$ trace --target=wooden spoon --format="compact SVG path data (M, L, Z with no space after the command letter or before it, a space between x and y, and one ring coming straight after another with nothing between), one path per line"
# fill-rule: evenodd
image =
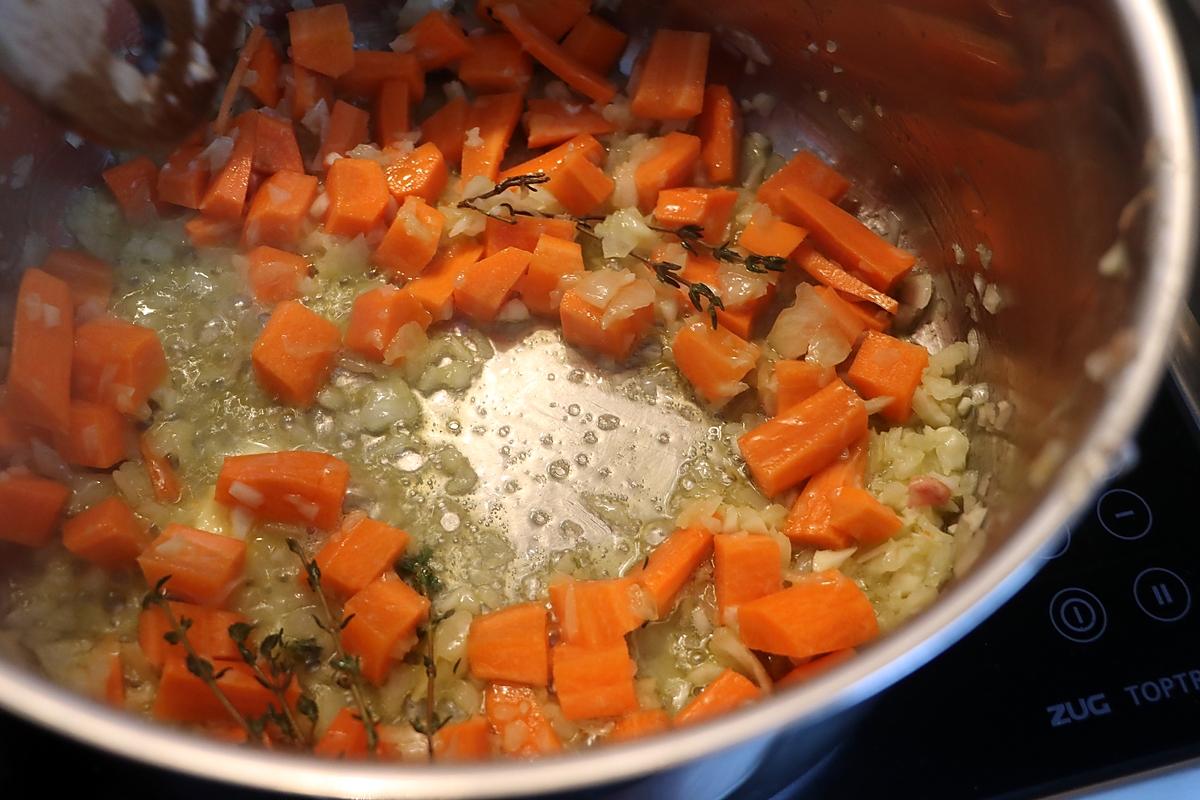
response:
M160 151L191 134L211 113L213 98L232 59L241 28L242 4L237 0L131 0L132 10L112 0L5 0L0 3L0 67L10 81L31 96L64 125L103 144L117 148ZM135 53L135 62L126 56Z

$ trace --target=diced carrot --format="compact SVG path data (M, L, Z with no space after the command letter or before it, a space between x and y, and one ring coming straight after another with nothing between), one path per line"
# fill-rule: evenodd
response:
M416 196L429 203L436 203L448 183L449 171L446 160L437 145L432 142L428 142L416 148L410 153L387 167L385 173L389 190L398 202L402 202L409 196Z
M187 238L194 248L202 248L230 246L237 244L239 221L220 219L216 219L204 216L195 216L185 222L184 227Z
M562 639L567 642L587 647L597 647L624 640L624 636L642 625L645 619L639 603L640 588L632 577L612 579L580 581L568 578L551 582L549 589L550 598Z
M850 302L845 300L835 291L825 286L817 285L812 287L812 292L817 296L830 312L833 324L837 327L849 342L855 343L868 326L866 320Z
M529 252L533 252L541 238L545 236L565 241L574 241L577 229L573 221L561 218L544 218L519 216L514 223L508 223L492 218L487 219L484 237L486 250L484 256L490 257L507 248L516 248Z
M103 179L113 196L125 219L133 223L144 223L157 217L157 183L158 169L148 157L140 156L131 160L105 170L102 175Z
M4 414L0 412L0 469L7 462L11 462L18 456L27 452L31 446L32 440L37 437L38 432L33 428L16 422Z
M915 256L890 244L850 214L802 185L791 185L781 190L782 217L808 229L814 241L829 255L845 266L846 271L882 292L889 291L898 280L910 271L915 263Z
M832 462L842 451L860 438L866 432L867 414L862 399L841 380L834 381L789 411L750 430L739 438L739 447L753 477L762 491L770 497L792 487Z
M727 239L726 233L739 193L731 189L709 189L689 187L665 189L658 193L656 205L653 212L656 219L663 226L678 228L686 226L698 226L701 230L701 239L710 244L719 244Z
M524 99L518 92L483 96L476 99L469 112L463 146L461 174L464 181L479 175L495 181L512 136L520 117Z
M701 564L713 553L713 535L703 528L687 528L676 531L654 549L637 579L655 612L653 619L663 619L672 611L677 595Z
M165 503L175 503L180 500L182 493L182 488L174 467L170 461L156 450L147 433L142 433L139 437L139 450L156 499Z
M270 176L256 192L249 209L243 233L244 245L264 244L284 249L293 246L302 238L309 219L309 211L318 192L318 180L315 176L289 171L280 171Z
M835 529L831 526L832 505L837 491L844 487L861 487L864 482L867 459L867 440L865 436L853 444L834 461L814 474L795 501L789 513L784 530L789 539L800 546L831 550L845 549L853 544L853 538L846 533Z
M658 29L640 66L640 74L631 95L631 108L635 115L650 119L686 119L699 115L703 108L711 34L694 32Z
M233 107L245 80L252 57L266 37L265 30L261 25L254 25L246 37L224 89L220 100L216 117L212 125L212 130L215 135L222 136L227 132Z
M330 202L324 222L325 229L328 233L350 238L360 234L368 234L383 221L384 212L390 197L386 180L381 165L372 159L342 158L334 162L329 168L326 180L326 191Z
M885 331L891 326L892 319L889 313L873 304L869 305L851 300L842 296L840 292L826 286L815 286L814 290L830 307L837 306L836 315L840 317L844 315L847 320L852 319L864 330ZM845 324L839 318L839 324Z
M292 64L289 68L291 80L287 82L286 96L290 107L293 121L298 122L304 119L314 107L323 102L327 111L331 108L334 102L334 84L330 77L310 70L299 64Z
M692 385L696 392L709 403L722 405L749 387L742 380L757 362L761 348L718 326L715 330L705 315L685 323L678 331L672 343L672 352L679 371Z
M24 473L10 471L0 473L0 517L5 521L0 527L0 540L30 547L39 547L48 543L56 530L71 493L70 489L58 482Z
M342 758L346 759L365 758L368 753L368 741L366 727L357 712L348 707L343 707L338 712L318 741L313 745L312 752L316 755L329 758Z
M411 291L386 285L359 294L353 305L344 342L348 348L371 360L389 363L389 346L402 327L411 324L419 326L421 330L427 330L433 318Z
M570 214L580 217L589 215L602 206L612 194L615 184L602 168L593 163L583 153L575 152L568 156L562 164L552 170L549 180L541 188L551 193Z
M697 132L702 142L701 159L709 182L716 184L735 184L738 175L742 125L740 108L727 86L711 84L705 88L703 107L697 125Z
M111 318L102 318L83 324L76 332L71 371L73 392L78 398L111 405L124 414L138 414L151 394L166 378L168 369L165 354L158 336L152 329Z
M562 743L545 714L534 690L530 687L501 684L491 684L485 695L485 714L493 731L497 736L500 752L506 756L527 758L562 751Z
M716 593L718 620L721 624L728 624L729 612L745 603L780 590L782 586L782 568L780 547L773 539L765 535L734 535L722 534L714 537L714 582Z
M759 687L745 677L731 669L726 669L706 687L676 715L673 721L676 727L698 723L722 715L759 698L761 694Z
M73 356L74 308L71 291L67 283L40 269L27 269L22 276L17 296L7 380L6 411L14 421L64 434L70 426L70 402Z
M342 632L343 645L347 651L360 659L362 675L376 685L384 683L393 660L401 657L416 641L416 628L427 619L430 605L429 600L415 591L395 575L384 575L353 596L344 606L344 617L349 619Z
M814 658L795 667L775 683L776 688L800 684L812 679L828 671L853 657L856 653L855 648L844 648Z
M437 70L448 66L467 55L472 49L460 23L452 16L444 11L431 10L408 30L405 37L412 47L411 51L422 68L427 71Z
M622 716L637 709L638 705L634 687L635 665L628 652L628 647L624 639L607 645L588 647L563 642L554 646L552 655L555 694L567 720L575 720Z
M353 514L346 518L340 530L328 540L314 558L321 571L322 586L337 598L348 598L359 592L389 569L407 548L410 538L407 532L359 514Z
M104 685L103 698L111 707L120 708L124 706L126 698L123 662L118 648L104 654L108 664Z
M337 154L343 154L369 139L369 113L342 100L337 100L334 104L329 116L328 125L314 164L315 171L323 171L328 168L330 156Z
M767 209L761 207L752 216L738 238L738 244L755 254L765 256L787 258L800 246L807 236L807 230L782 221Z
M323 75L336 78L350 71L355 65L354 39L345 5L340 3L292 11L287 14L291 46L290 52L294 62Z
M633 314L620 320L612 320L605 326L604 311L596 307L572 288L564 293L560 302L559 312L564 340L577 347L597 352L619 361L626 359L654 327L654 307L652 303L635 310Z
M581 247L574 242L543 234L538 240L525 275L519 280L515 288L525 305L532 313L544 316L557 317L562 294L561 281L566 274L579 275L585 271Z
M342 506L349 477L349 466L343 461L328 454L309 451L283 451L225 457L217 479L215 497L218 502L230 507L241 507L262 520L312 526L325 530L333 529L341 519Z
M532 256L530 252L513 248L508 248L467 266L462 281L454 290L454 303L456 309L477 323L489 323L494 321L500 309L512 294L517 284L524 275Z
M531 79L533 67L531 60L514 37L507 33L492 33L468 38L471 51L461 58L457 70L458 78L474 91L481 94L500 92L524 93Z
M556 168L560 166L574 153L581 153L596 165L603 165L607 152L606 148L590 134L581 134L541 155L501 172L499 178L503 179L514 176L539 172L549 175Z
M605 738L611 742L622 742L635 740L669 730L671 726L671 720L664 710L658 709L643 709L626 714L617 720Z
M463 721L444 725L432 736L432 754L435 761L460 762L485 760L491 756L493 748L491 727L486 717L477 715Z
M448 163L456 165L461 161L470 106L467 100L462 96L449 99L439 110L435 112L420 125L421 139L436 146Z
M248 75L242 85L248 91L264 106L273 108L279 103L282 93L280 75L282 60L276 45L270 38L264 36L250 57Z
M255 119L255 153L252 165L254 172L270 174L285 170L298 173L304 172L303 162L293 126L290 120L268 112L259 111L253 112Z
M784 214L783 190L792 186L800 186L834 203L839 202L850 187L850 182L810 151L801 150L786 164L763 182L756 195L758 200L768 205L775 214Z
M639 208L646 214L654 208L659 194L662 190L679 186L689 181L700 155L701 143L699 137L679 132L672 132L655 140L659 148L657 152L634 169L634 180L637 191Z
M219 723L229 719L229 714L216 695L201 678L191 673L182 655L173 655L166 659L150 713L157 719L179 722L204 723ZM237 711L245 717L260 718L277 700L270 690L259 683L248 665L237 663L225 663L216 671L222 673L216 680L217 686Z
M82 400L71 401L69 430L65 433L55 436L55 447L65 460L70 464L97 469L109 469L126 458L133 431L127 419L111 406Z
M524 50L553 74L574 90L598 103L608 103L616 96L617 90L605 77L576 59L553 39L541 31L532 18L525 16L517 5L509 3L495 5L493 15L516 39Z
M528 20L552 40L559 40L582 18L589 12L590 0L477 0L476 13L481 20L495 19L495 7L502 4L513 4L519 9L523 17Z
M830 525L834 530L850 536L863 547L871 547L886 541L901 530L903 523L899 516L864 489L851 486L835 489L830 518Z
M929 354L922 346L900 340L876 331L868 331L847 371L846 380L867 398L891 397L892 401L879 412L889 421L898 424L906 422L911 415L912 397L929 362Z
M811 276L822 284L830 288L874 304L889 314L896 314L900 306L895 299L875 289L852 275L811 247L803 245L795 255L794 260ZM745 233L743 233L743 245L751 249L744 241ZM788 225L778 221L777 225Z
M356 50L354 54L354 64L352 69L338 78L335 85L339 92L351 96L366 99L377 95L383 83L392 80L402 80L408 86L410 103L417 104L423 100L425 89L424 73L413 53L400 53L389 51Z
M433 259L437 251L445 219L441 212L414 194L405 200L373 255L374 262L391 275L398 275L410 279L417 277Z
M204 148L198 145L183 145L173 153L159 171L156 183L156 191L159 201L191 209L199 209L209 180L210 172L207 160L199 157Z
M190 621L187 631L188 642L200 657L215 661L241 661L241 656L234 640L229 633L230 626L247 621L246 617L240 613L172 600L169 605L176 622L182 624L185 619ZM140 648L147 661L156 669L162 669L169 656L182 654L184 650L181 644L168 642L163 636L171 630L168 619L162 609L155 606L141 611L138 620L138 640ZM168 592L173 582L168 581Z
M45 257L40 269L66 283L70 290L72 300L77 313L81 312L86 316L94 316L107 309L114 286L113 269L107 262L79 250L55 248Z
M611 133L615 130L615 125L589 106L547 99L530 98L527 102L527 110L523 117L523 123L527 132L527 144L531 149L560 144L582 134L599 135Z
M411 292L436 321L449 320L453 313L453 298L455 287L467 268L483 255L484 248L473 241L460 240L439 252L423 273L404 288Z
M137 560L148 585L155 586L162 579L170 577L165 589L172 597L205 606L221 606L243 577L246 549L246 544L242 540L172 523L144 549Z
M599 75L607 75L613 70L625 49L628 37L625 33L597 16L589 14L584 16L570 29L562 43L563 49L572 57Z
M814 394L833 380L835 376L833 369L816 363L802 360L779 360L774 367L776 386L776 414L786 414L798 404Z
M836 570L827 570L804 577L788 588L742 605L738 615L739 632L744 643L751 649L796 658L804 658L860 645L876 637L879 629L871 602L855 582Z
M341 334L334 324L294 300L278 304L253 346L252 361L258 381L267 392L286 404L304 407L310 406L328 379L341 344Z
M311 267L307 260L299 255L267 246L257 246L246 255L248 261L247 276L251 291L257 302L268 307L280 302L294 299L301 295L301 284L307 277Z
M767 291L759 297L736 305L728 304L723 308L717 310L718 323L732 333L746 340L752 338L755 325L761 315L770 307L775 291L774 284L768 284ZM703 254L691 253L680 275L690 281L703 283L711 287L717 288L721 285L718 279L719 263L711 257ZM688 301L686 288L680 290L680 307L683 314L697 313L697 309Z
M478 680L507 682L545 687L549 681L549 653L547 611L542 603L523 603L473 618L467 640L467 659L472 676Z
M200 212L211 219L226 220L237 220L242 216L249 188L256 146L257 119L250 118L240 128L230 156L219 172L211 179L200 204Z
M401 79L388 79L381 84L375 99L375 119L376 141L382 148L402 140L411 129L409 88L407 82Z

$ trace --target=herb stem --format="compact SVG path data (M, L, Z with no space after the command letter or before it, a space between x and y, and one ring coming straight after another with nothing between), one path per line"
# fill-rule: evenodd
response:
M378 742L377 720L370 706L361 683L357 657L348 656L342 645L340 633L346 622L339 615L335 615L321 584L319 566L305 556L298 542L288 537L287 544L289 548L299 559L305 571L309 586L316 595L326 622L322 625L329 634L333 645L334 657L331 661L334 670L347 676L351 694L359 710L366 734L368 752L372 755L376 754Z
M306 734L302 734L302 728L286 698L286 688L292 680L299 680L293 675L287 672L288 681L282 684L276 679L269 678L261 668L254 652L245 645L246 636L238 637L235 633L240 632L236 623L228 632L235 642L244 661L250 668L255 679L273 694L279 703L287 736L298 746L311 745L311 730ZM249 629L245 627L245 631L248 636Z

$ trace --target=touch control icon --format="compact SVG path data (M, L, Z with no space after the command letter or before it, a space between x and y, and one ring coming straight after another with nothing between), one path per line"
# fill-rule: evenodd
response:
M1148 533L1152 525L1153 517L1150 507L1140 495L1125 489L1112 489L1102 494L1097 502L1096 511L1099 522L1108 533L1117 538L1129 541L1140 539Z
M1191 605L1190 591L1186 583L1175 573L1167 569L1154 567L1144 570L1135 578L1133 590L1135 600L1141 610L1153 619L1164 622L1172 622L1180 620L1189 612Z
M1088 643L1097 640L1105 631L1107 624L1107 616L1103 605L1094 594L1078 587L1071 587L1058 591L1051 600L1049 612L1052 624L1056 631L1065 638L1076 643Z

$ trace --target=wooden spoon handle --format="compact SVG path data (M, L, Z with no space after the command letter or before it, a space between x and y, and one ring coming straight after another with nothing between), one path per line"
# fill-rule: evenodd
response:
M192 133L211 111L213 97L232 58L242 21L240 0L134 0L137 17L123 18L109 0L27 0L0 3L0 65L10 81L26 92L66 126L101 143L120 148L160 151ZM113 49L137 41L140 27L142 44L140 61L134 64Z

